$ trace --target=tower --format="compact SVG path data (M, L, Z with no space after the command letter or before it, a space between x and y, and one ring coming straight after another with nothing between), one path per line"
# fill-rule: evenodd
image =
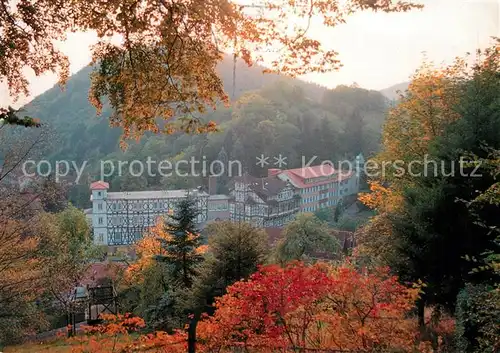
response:
M92 224L94 239L94 244L99 245L108 245L107 226L107 207L106 203L107 197L107 192L109 188L109 184L103 181L99 181L91 183L90 187L91 191L92 213Z

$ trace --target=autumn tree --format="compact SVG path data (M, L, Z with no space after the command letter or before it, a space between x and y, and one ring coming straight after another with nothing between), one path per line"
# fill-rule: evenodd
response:
M457 320L457 328L456 333L457 347L460 352L493 352L500 347L498 318L500 314L500 280L494 283L467 284L460 292L457 298L456 316ZM486 171L491 174L496 182L472 200L461 200L467 207L470 213L480 226L497 235L492 242L491 248L482 253L480 257L470 256L465 257L476 266L472 271L477 273L486 271L500 274L500 231L496 225L485 223L481 216L484 207L490 205L500 206L500 189L498 179L500 164L500 150L484 147L487 157L480 158L472 153L470 164L481 163Z
M121 304L128 312L134 312L144 318L147 327L171 332L174 328L181 327L186 319L182 313L182 309L177 301L178 293L182 292L171 278L171 274L166 263L157 261L157 256L166 254L163 248L163 241L172 240L172 235L165 231L165 219L159 218L155 226L148 230L144 235L134 246L134 250L137 256L136 260L127 266L125 281L120 289Z
M498 133L500 121L495 107L500 89L498 78L498 43L484 53L479 53L476 63L470 70L461 64L452 68L461 67L463 71L444 71L441 75L425 77L424 85L417 90L416 100L409 106L403 101L405 109L412 109L414 115L403 121L398 128L395 124L389 128L382 157L389 152L400 156L406 162L413 160L422 161L427 153L430 160L436 162L426 166L422 162L419 167L399 178L390 172L385 184L374 184L376 190L364 200L379 208L384 213L377 218L378 223L389 236L385 236L393 250L390 256L384 256L392 267L404 281L422 281L425 285L418 307L420 326L424 328L425 307L433 304L452 312L455 307L457 294L466 282L475 283L487 283L495 280L493 272L473 273L474 265L466 256L478 257L482 253L489 250L497 251L498 245L494 243L495 235L488 229L482 227L461 200L472 200L480 193L490 190L496 183L495 179L480 162L467 163L468 152L486 158L482 143L497 149L500 142ZM484 223L494 227L498 226L498 204L487 204L477 212ZM415 134L412 140L398 141L397 137L406 136L409 132ZM376 229L371 228L370 239L381 238ZM441 311L435 310L437 317Z
M32 332L46 324L38 314L38 310L34 304L34 300L43 292L41 285L42 270L38 255L38 240L32 233L32 225L36 220L37 215L33 208L34 199L26 195L19 196L7 195L3 193L0 205L0 338L0 344L20 339L24 334ZM35 320L28 319L34 314Z
M220 101L228 101L215 68L224 51L232 52L250 65L264 60L261 54L270 48L279 49L269 63L272 70L292 75L335 70L340 66L336 52L322 47L321 43L307 35L309 25L297 26L295 21L287 22L287 17L292 16L309 22L318 21L329 27L345 22L348 14L370 10L388 12L406 11L422 6L403 1L391 2L371 2L352 0L340 4L325 0L309 2L302 6L294 1L263 1L261 11L250 13L233 1L214 2L198 1L180 4L169 0L155 2L115 0L104 4L98 1L45 2L33 4L27 1L15 3L2 0L0 8L0 78L8 83L12 97L16 98L21 94L28 95L28 82L23 69L30 68L38 75L48 72L58 73L61 83L65 82L69 73L68 59L58 49L54 42L64 40L69 31L96 32L99 39L92 51L95 66L89 98L99 111L102 106L102 97L107 96L115 112L110 123L125 128L125 137L138 136L144 131L171 131L172 127L160 125L157 118L167 122L175 115L183 115L189 119L180 122L187 131L215 128L212 124L200 124L195 112L201 112ZM113 41L109 39L114 36L119 39Z
M338 240L332 235L327 223L320 221L315 215L306 213L297 215L296 219L288 224L283 231L283 237L276 246L275 253L276 260L282 263L294 260L299 260L312 257L321 253L329 257L335 256L338 251L340 246Z
M43 284L45 263L41 255L40 238L36 230L36 226L42 211L42 206L39 201L40 197L44 193L43 182L37 178L26 179L22 167L25 161L31 158L36 158L46 145L47 137L44 129L29 130L19 127L14 127L3 124L0 128L0 154L3 160L0 170L0 316L0 344L10 341L16 341L26 334L32 333L48 324L35 303L35 299L42 295L44 288Z
M206 245L202 245L196 226L198 215L198 207L196 199L190 197L180 201L174 214L159 218L157 222L134 247L137 254L137 260L129 265L127 272L127 279L133 288L129 293L138 296L136 305L131 308L145 319L149 327L172 333L174 329L184 327L188 314L192 311L194 306L191 294L191 287L199 273L199 266L203 259L203 254L206 250Z
M71 303L71 295L74 289L84 277L91 262L102 257L102 250L93 244L90 228L84 213L71 205L59 213L41 213L34 226L39 239L39 253L38 257L43 264L42 275L43 280L41 284L44 292L43 300L46 312L52 313L57 312L68 313L73 310Z
M308 266L298 262L289 264L284 268L274 265L263 267L248 280L238 282L228 288L228 293L217 300L215 316L207 318L199 324L201 342L206 352L229 352L240 346L249 352L293 351L302 352L310 350L323 351L331 350L354 351L392 350L406 352L413 352L415 341L415 324L408 316L418 292L416 289L409 289L399 284L397 278L390 276L385 268L372 273L360 273L349 266L333 267L323 264Z
M494 106L500 91L500 82L498 75L500 60L497 47L494 47L483 55L472 71L470 80L464 83L463 94L455 108L461 118L450 124L431 147L430 154L447 168L437 177L424 175L416 178L417 185L405 193L405 210L401 217L395 218L400 241L399 247L402 261L396 264L402 275L408 275L412 278L420 278L429 284L423 298L429 302L436 302L453 310L458 292L464 285L464 281L479 282L491 281L491 273L469 274L474 265L463 258L467 255L477 257L486 250L499 250L493 242L495 235L489 229L479 226L460 199L474 199L478 192L483 192L491 188L496 182L485 167L477 163L467 166L463 164L464 150L482 157L487 157L487 152L481 147L483 143L494 148L500 148L500 134L491 132L500 130L500 119ZM476 210L483 222L492 226L500 226L498 218L499 206L494 204L486 204L480 209ZM416 247L422 249L416 252ZM444 246L445 252L440 251Z
M452 65L440 69L426 61L415 73L406 91L401 93L397 104L389 110L383 129L381 151L373 158L377 165L374 170L369 170L370 175L377 175L369 179L370 193L361 193L359 199L367 206L375 210L378 214L357 232L358 245L357 254L370 262L381 264L388 264L391 258L396 258L393 222L388 218L392 214L398 213L403 207L403 191L416 182L409 171L411 161L424 161L425 156L429 154L429 146L435 138L441 136L448 125L461 117L455 108L460 96L463 84L469 76L464 59L458 58ZM439 170L433 170L432 165L427 169L431 174L439 173ZM417 174L421 170L414 170Z

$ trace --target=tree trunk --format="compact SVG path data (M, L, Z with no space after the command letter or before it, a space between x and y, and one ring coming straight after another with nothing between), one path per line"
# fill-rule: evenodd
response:
M425 329L425 305L423 301L421 300L419 300L417 304L417 308L418 312L417 311L418 319L418 325L421 333L423 333Z
M197 319L196 315L193 314L193 315L190 319L188 331L188 353L195 353L196 351L196 328L198 319Z

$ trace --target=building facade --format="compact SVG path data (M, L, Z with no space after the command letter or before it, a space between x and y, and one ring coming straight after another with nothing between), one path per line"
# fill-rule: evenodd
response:
M231 219L230 218L229 203L230 196L226 195L219 194L209 195L208 200L207 222L227 220Z
M359 190L359 178L356 172L350 171L342 171L336 170L331 164L323 164L321 165L287 170L271 169L268 171L269 175L275 175L282 180L286 181L293 185L297 190L301 197L300 212L314 212L319 209L336 206L345 196L357 194Z
M247 222L258 227L281 227L293 219L300 209L300 196L289 182L284 181L274 176L263 178L257 178L246 174L242 176L234 178L230 184L230 199L229 203L230 211L230 220L236 222Z
M246 174L232 179L229 185L229 195L216 194L217 188L213 187L214 183L209 180L209 193L196 190L173 190L122 192L109 192L109 183L98 181L91 184L91 193L92 208L85 211L87 218L90 222L93 230L95 244L115 246L132 244L141 238L148 228L154 226L159 217L175 214L178 202L190 196L195 199L199 212L197 223L201 230L208 221L229 220L236 222L247 222L259 227L267 228L282 227L294 219L297 212L314 212L320 209L335 206L346 196L359 193L359 172L336 170L330 163L321 165L287 170L269 169L267 177L257 178ZM356 160L364 162L359 155Z
M178 202L190 196L195 199L200 212L197 222L201 228L208 219L208 194L197 190L174 190L152 191L120 192L108 192L109 184L102 181L91 183L91 198L92 204L91 217L94 236L94 243L100 245L130 245L140 239L149 227L154 226L159 217L175 214Z

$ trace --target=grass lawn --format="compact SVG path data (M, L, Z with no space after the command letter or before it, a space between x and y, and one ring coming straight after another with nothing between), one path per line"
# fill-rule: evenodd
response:
M8 347L4 349L3 353L26 353L51 352L58 353L67 352L71 352L72 343L68 342L63 339L59 339L51 342L37 343L26 343L21 345Z

